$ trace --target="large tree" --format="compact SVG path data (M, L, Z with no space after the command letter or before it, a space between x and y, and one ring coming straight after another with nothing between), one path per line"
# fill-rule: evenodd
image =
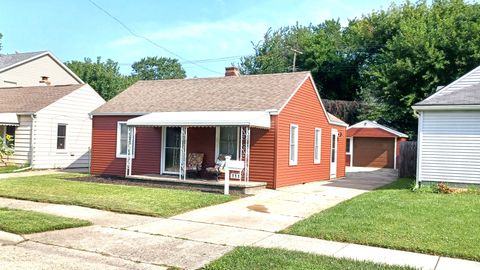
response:
M137 62L133 63L132 68L133 70L132 75L142 80L154 80L177 79L182 79L186 77L186 73L182 66L177 59L175 59L164 57L146 57Z
M105 62L101 62L101 57L97 57L95 62L89 58L85 58L84 61L71 61L66 63L67 66L84 81L90 85L107 101L128 87L136 81L136 77L122 75L119 71L118 63L108 58Z
M407 2L400 6L393 6L386 11L379 12L368 15L354 23L363 25L370 29L380 29L382 36L387 37L381 50L371 56L368 64L362 71L362 97L369 105L369 110L364 113L364 117L376 119L414 135L417 127L417 120L413 117L412 105L434 93L438 87L449 83L480 64L480 5L459 0L438 0L429 5L424 1L414 4ZM372 35L367 31L359 31L365 35Z
M286 72L292 72L293 48L304 53L297 55L296 70L310 70L315 80L322 97L332 99L357 100L366 105L359 108L363 111L361 118L376 120L415 136L417 121L410 106L433 93L438 86L447 84L480 64L480 4L458 0L438 0L428 1L424 0L414 3L407 1L400 5L393 5L384 10L372 12L361 17L350 20L347 26L341 27L338 21L328 20L316 26L298 26L284 27L274 31L269 30L262 41L254 46L254 54L242 59L240 66L243 73L248 74Z

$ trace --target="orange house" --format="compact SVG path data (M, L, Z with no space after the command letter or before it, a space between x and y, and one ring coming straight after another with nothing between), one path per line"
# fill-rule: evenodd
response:
M268 189L315 181L345 177L346 123L326 112L310 73L306 72L240 76L235 68L227 68L225 77L175 80L143 81L138 82L93 112L93 132L91 170L92 174L121 176L150 175L173 175L186 180L186 161L191 153L201 153L203 157L202 170L215 165L219 156L227 155L242 164L242 173L230 175L238 180L266 182Z

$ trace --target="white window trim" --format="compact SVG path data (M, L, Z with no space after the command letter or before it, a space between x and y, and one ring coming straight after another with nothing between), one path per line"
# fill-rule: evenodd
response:
M55 145L56 153L60 153L60 154L69 152L68 151L67 142L68 123L57 123L56 127L57 131L56 130ZM61 125L65 126L65 134L64 149L59 149L58 146L58 127ZM6 127L5 130L6 132Z
M215 146L215 160L217 159L220 153L219 154L220 140L220 128L222 128L218 126L216 127ZM232 157L232 160L240 160L240 138L241 136L239 127L237 127L237 157Z
M299 130L298 125L294 124L292 124L290 125L289 134L290 137L289 142L289 165L292 166L298 165L298 148L299 150L298 144ZM296 132L295 141L292 143L292 128L295 128ZM292 144L294 145L295 148L294 157L292 160Z
M118 121L117 124L116 144L116 158L125 158L128 156L125 154L120 154L121 150L121 133L120 126L121 124L125 124L128 122L124 121ZM134 145L133 149L132 158L133 160L135 157L135 145ZM135 138L133 143L135 144L136 139L136 136L133 137Z
M315 128L314 133L314 164L320 164L321 162L321 156L322 138L322 129L320 128ZM315 153L316 153L318 158L315 158ZM317 133L318 131L318 135L317 137Z
M349 142L346 142L349 144L349 149L348 153L346 150L346 154L348 155L351 155L352 151L353 141L353 137L347 137L346 139L347 141L350 140Z

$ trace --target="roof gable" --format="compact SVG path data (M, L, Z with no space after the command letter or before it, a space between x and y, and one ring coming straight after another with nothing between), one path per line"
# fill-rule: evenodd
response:
M80 78L49 51L40 51L38 52L17 53L13 54L0 54L0 73L4 71L12 69L16 67L35 60L44 56L48 56L59 66L64 70L71 76L79 83L84 84L84 83Z
M74 91L84 86L84 84L78 84L74 85L66 85L46 86L22 87L0 88L0 97L2 102L2 106L0 106L0 113L35 113Z
M405 134L392 129L385 126L379 124L373 121L367 120L365 120L348 127L347 131L348 130L352 130L368 128L381 129L395 136L399 137L408 138L408 135Z
M435 93L424 100L415 104L414 107L419 106L451 105L480 105L480 66L479 66L448 85Z
M154 112L206 111L279 111L309 75L309 72L298 72L294 73L286 73L210 78L203 78L172 80L139 81L96 110L92 114L142 114Z

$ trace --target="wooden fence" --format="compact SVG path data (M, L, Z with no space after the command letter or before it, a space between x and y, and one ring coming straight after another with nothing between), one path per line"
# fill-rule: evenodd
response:
M417 141L406 141L400 143L400 147L399 166L398 171L399 177L415 177L416 175L417 152Z

